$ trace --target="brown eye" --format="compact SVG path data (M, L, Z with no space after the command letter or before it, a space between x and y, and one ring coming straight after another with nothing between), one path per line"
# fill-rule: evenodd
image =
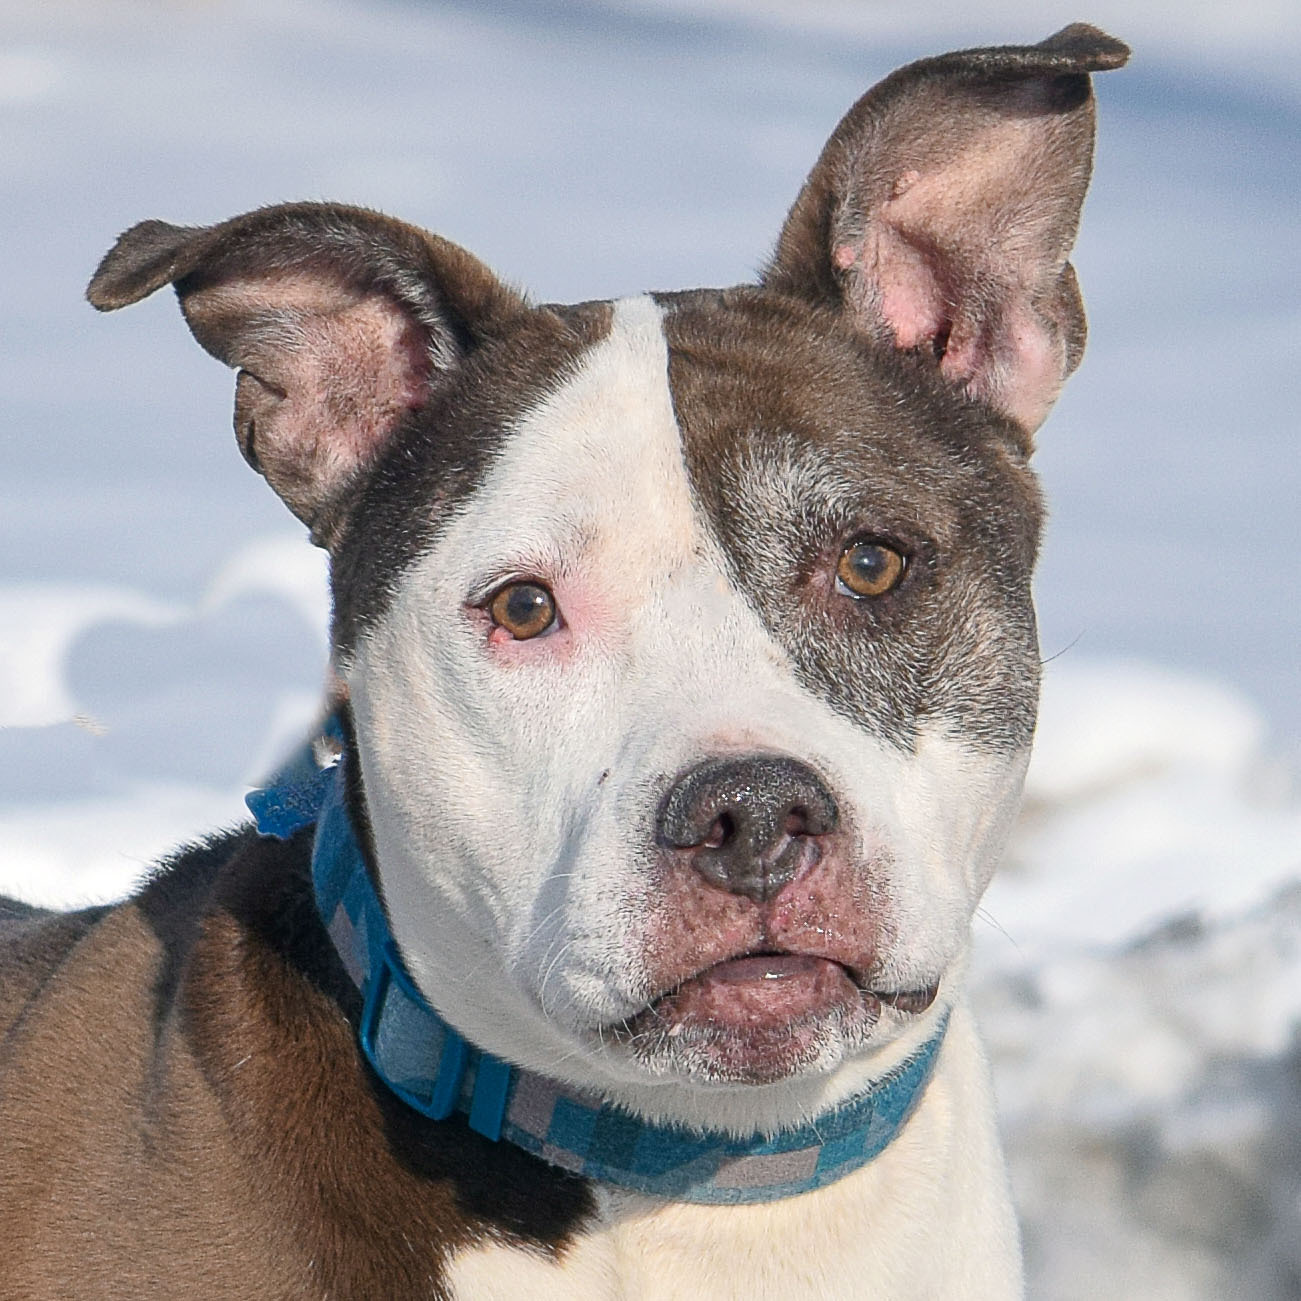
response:
M842 553L836 569L838 592L856 598L879 597L894 589L902 579L906 565L905 557L884 543L868 540L860 540L850 544Z
M557 608L551 593L538 583L516 582L502 588L492 597L487 606L488 612L495 625L503 629L517 640L532 639L548 631L557 621Z

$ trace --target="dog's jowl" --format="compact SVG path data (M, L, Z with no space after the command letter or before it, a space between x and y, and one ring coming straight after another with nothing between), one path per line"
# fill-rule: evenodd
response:
M250 826L179 853L123 905L64 915L0 908L0 1290L6 1298L746 1298L1000 1299L1021 1294L1019 1255L986 1072L962 990L970 924L1015 810L1035 720L1038 658L1029 586L1042 510L1029 462L1033 436L1083 349L1084 321L1069 256L1092 163L1091 74L1125 62L1121 43L1079 24L1035 46L962 51L899 70L850 109L812 170L758 284L562 306L530 304L459 247L372 211L321 203L270 207L207 229L147 221L124 234L90 283L95 306L118 309L170 283L201 346L235 369L238 446L332 558L336 692L318 735L250 801Z

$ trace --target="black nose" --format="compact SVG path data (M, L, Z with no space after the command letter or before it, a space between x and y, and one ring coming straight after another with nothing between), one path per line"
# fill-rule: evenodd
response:
M771 898L793 879L814 848L813 838L835 830L838 815L835 801L821 779L808 766L786 757L758 756L744 758L709 760L689 770L674 784L661 810L658 826L660 840L673 848L692 851L692 864L711 884L760 902Z

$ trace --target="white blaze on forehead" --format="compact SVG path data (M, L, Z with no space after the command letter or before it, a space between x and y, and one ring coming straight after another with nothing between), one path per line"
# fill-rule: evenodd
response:
M558 541L567 553L554 558L568 563L578 550L597 560L602 575L628 568L640 579L692 551L698 531L668 381L668 355L660 307L648 296L613 303L610 334L587 352L574 374L525 417L477 499L477 505L495 516L500 528L481 520L475 543L481 548L497 546L507 555L534 541L543 562L554 554Z

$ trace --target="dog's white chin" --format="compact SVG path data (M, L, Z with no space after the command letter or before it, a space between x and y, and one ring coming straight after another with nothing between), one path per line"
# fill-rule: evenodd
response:
M768 1084L806 1074L824 1074L889 1033L878 1033L883 1007L881 998L861 987L852 973L831 960L788 954L748 957L721 962L685 982L615 1028L609 1037L652 1076L677 1078L698 1083Z
M831 1014L816 1022L790 1027L789 1042L783 1046L781 1034L754 1037L663 1032L638 1044L607 1032L591 1037L582 1056L588 1083L609 1100L647 1120L736 1134L772 1133L809 1122L889 1074L934 1035L951 1002L944 989L928 1012L914 1017L884 1007L879 1015L858 1021L850 1016ZM565 1075L576 1083L573 1060Z
M703 1085L722 1084L765 1085L797 1077L827 1074L849 1057L869 1045L875 1029L875 1018L857 1016L851 1008L840 1008L801 1019L781 1027L746 1029L691 1025L677 1022L670 1026L643 1031L629 1037L626 1048L631 1058L650 1075Z

